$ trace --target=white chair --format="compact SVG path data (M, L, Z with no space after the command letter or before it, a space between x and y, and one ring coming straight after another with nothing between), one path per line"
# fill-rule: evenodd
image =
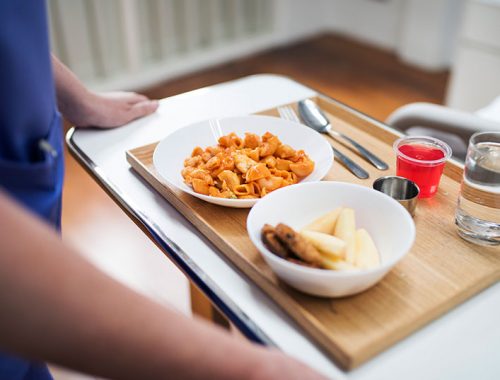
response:
M500 131L500 97L498 97L488 106L474 113L470 113L453 109L447 107L429 103L413 103L400 107L391 114L386 121L387 124L409 135L423 135L432 136L442 140L448 143L452 149L454 157L463 161L465 157L469 138L474 133L480 131Z

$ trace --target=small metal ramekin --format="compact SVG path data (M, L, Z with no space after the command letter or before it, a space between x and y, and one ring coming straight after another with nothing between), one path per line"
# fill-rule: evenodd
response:
M417 202L417 198L420 191L417 185L412 181L403 177L395 176L384 176L375 180L373 184L373 189L382 192L398 201L402 206L406 208L412 217L416 214L415 213Z

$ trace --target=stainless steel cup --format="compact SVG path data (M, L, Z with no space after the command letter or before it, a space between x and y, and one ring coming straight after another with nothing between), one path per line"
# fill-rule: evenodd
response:
M419 195L419 188L414 182L403 177L395 176L383 176L374 181L373 185L373 189L382 192L398 201L402 206L406 208L412 217L415 215L418 193Z

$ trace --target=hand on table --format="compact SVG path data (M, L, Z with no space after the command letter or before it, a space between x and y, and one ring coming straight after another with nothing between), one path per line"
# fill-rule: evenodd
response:
M158 107L158 101L154 100L149 100L146 96L131 92L120 92L98 93L88 90L70 70L65 66L53 55L52 60L58 107L65 118L72 124L83 127L90 126L107 128L120 126L133 120L153 113Z
M110 92L106 93L88 93L81 105L74 107L69 113L65 111L65 117L72 123L78 126L93 126L107 128L120 126L140 117L146 116L156 111L158 107L158 100L149 100L146 96L133 92Z

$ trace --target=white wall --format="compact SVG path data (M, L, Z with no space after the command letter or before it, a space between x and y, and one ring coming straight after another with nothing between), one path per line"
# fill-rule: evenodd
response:
M484 107L500 95L500 0L469 0L465 10L462 28L454 61L452 67L452 73L448 90L446 104L453 108L469 111L475 111Z
M275 11L274 4L282 0L147 0L49 0L52 49L56 54L65 63L90 87L96 90L123 89L140 89L170 78L197 70L276 45L288 31L289 22L284 24L282 29L277 29L275 19L283 14ZM303 28L296 33L304 33Z
M307 1L301 0L275 0L274 14L275 28L278 35L278 43L289 43L299 39L303 39L315 34L328 31L328 26L324 17L326 6L329 0L311 0Z
M60 57L83 80L94 89L136 88L145 87L160 81L271 47L287 43L323 32L336 32L393 51L409 63L431 70L441 69L450 65L462 0L147 0L49 0L53 48Z
M452 61L457 32L463 6L463 0L328 0L324 15L327 27L331 30L393 51L405 61L411 64L430 70L438 70L449 67Z
M412 64L431 69L441 69L449 67L453 60L457 37L464 1L460 0L446 0L428 1L410 0L405 2L401 21L401 31L397 48L398 55L404 60Z
M398 48L398 42L403 4L404 0L327 0L324 15L328 28L339 33L344 34L362 41L392 50Z

